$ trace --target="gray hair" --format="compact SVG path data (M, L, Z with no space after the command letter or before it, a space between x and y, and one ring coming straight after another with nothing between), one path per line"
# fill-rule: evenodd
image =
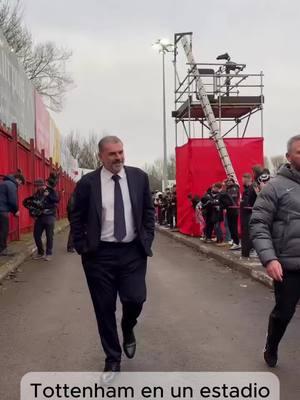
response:
M292 147L292 146L295 142L300 141L300 135L296 135L292 137L288 140L287 145L287 153L290 154Z
M121 139L116 136L105 136L99 141L98 146L99 152L103 152L102 151L104 147L107 143L122 143Z

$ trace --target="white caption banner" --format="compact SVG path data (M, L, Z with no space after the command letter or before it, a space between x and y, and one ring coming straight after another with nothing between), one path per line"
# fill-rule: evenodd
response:
M26 374L21 380L21 400L74 399L94 400L99 399L141 400L148 399L168 400L179 399L191 400L214 399L237 399L280 400L280 387L278 378L272 373L264 372L260 373L256 372L230 372L226 373L214 372L189 373L185 372L140 372L136 373L130 372L119 373L113 383L108 386L103 385L101 378L102 373L74 372L70 373L64 372L39 372Z

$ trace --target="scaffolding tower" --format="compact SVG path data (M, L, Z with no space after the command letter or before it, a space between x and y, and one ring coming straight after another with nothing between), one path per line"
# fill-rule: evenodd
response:
M172 114L175 120L176 147L179 145L178 130L181 124L186 139L207 136L213 140L227 175L236 178L223 138L234 134L236 137L245 138L250 121L255 114L259 113L259 128L255 126L255 134L260 129L260 136L263 136L263 105L264 101L263 88L263 73L255 74L249 74L244 72L246 65L233 62L227 52L216 58L224 62L204 63L196 63L193 53L192 38L192 32L174 34L174 65L175 87L175 108ZM182 52L184 57L182 62Z

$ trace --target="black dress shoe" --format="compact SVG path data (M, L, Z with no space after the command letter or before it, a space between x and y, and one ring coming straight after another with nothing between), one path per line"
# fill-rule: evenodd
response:
M120 362L106 362L105 365L104 370L101 376L101 383L104 385L108 385L112 383L116 378L117 374L121 371Z
M134 357L136 350L136 341L135 336L133 330L131 330L131 331L125 334L123 333L124 336L123 347L124 352L129 359L131 359Z
M264 359L267 365L272 368L276 367L278 359L278 354L276 350L272 351L267 345L264 350Z

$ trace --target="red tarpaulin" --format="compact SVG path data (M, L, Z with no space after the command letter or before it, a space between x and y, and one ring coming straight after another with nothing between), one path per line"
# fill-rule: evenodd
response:
M226 175L220 159L215 145L212 139L190 139L186 145L176 148L176 178L177 192L178 214L178 225L180 232L193 236L198 236L200 232L199 227L195 220L194 212L188 199L188 194L197 195L201 197L212 184L224 180ZM229 138L224 140L236 174L241 185L242 175L246 172L252 173L251 167L257 164L263 165L263 138Z

